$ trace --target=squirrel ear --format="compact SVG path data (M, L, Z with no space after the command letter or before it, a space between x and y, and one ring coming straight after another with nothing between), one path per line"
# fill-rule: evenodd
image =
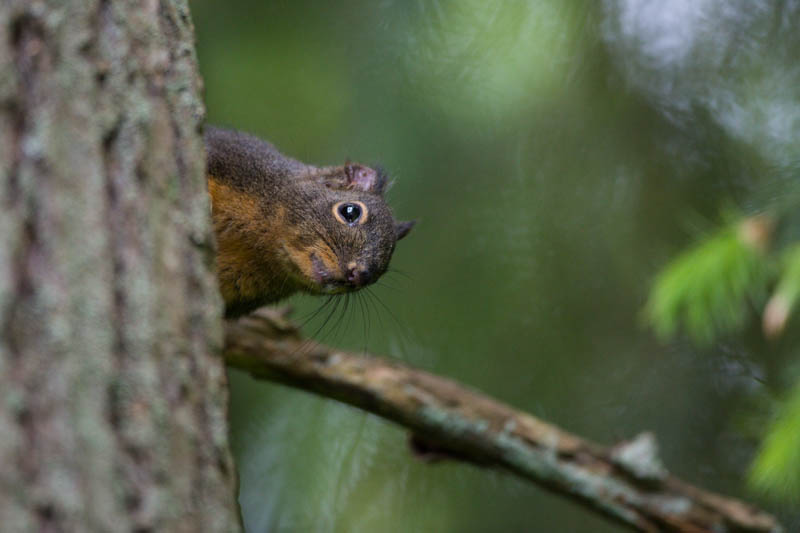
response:
M374 169L355 163L347 162L344 167L348 187L361 190L367 192L382 194L386 183L386 179L385 175L381 169Z
M410 221L396 222L395 225L396 236L396 240L400 240L408 234L416 223L416 221Z

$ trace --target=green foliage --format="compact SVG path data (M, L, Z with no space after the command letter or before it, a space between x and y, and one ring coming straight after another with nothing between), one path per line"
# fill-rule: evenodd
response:
M800 382L798 382L788 399L782 404L778 417L769 429L760 449L759 453L751 468L749 480L752 486L774 496L788 499L800 497Z
M750 303L762 304L768 284L777 282L776 287L764 310L763 328L766 336L775 337L781 334L792 310L800 297L800 244L793 244L771 254L764 252L771 227L764 219L753 218L730 224L717 233L682 254L664 269L655 282L646 309L647 319L662 338L671 338L683 330L699 345L708 345L719 335L743 329L747 321ZM750 486L776 497L788 499L800 497L800 380L788 398L777 404L778 416L769 428L749 474ZM770 267L771 261L779 266L775 271Z
M800 497L800 381L798 381L789 397L779 405L777 418L770 426L751 469L749 479L752 486L778 498L791 499ZM777 287L765 312L765 328L768 332L772 330L778 333L782 331L789 314L800 296L800 244L793 244L785 249L781 255L781 273Z
M800 296L800 244L794 244L786 249L783 253L781 259L782 272L775 294L781 296L788 304L790 308L794 306Z
M795 244L787 249L782 255L780 263L782 270L777 287L764 309L763 318L763 329L766 337L775 338L782 334L791 312L800 296L800 245Z
M697 343L707 345L718 335L733 331L741 327L747 318L748 302L753 299L761 299L765 293L768 269L764 256L757 247L743 240L737 226L731 225L705 241L685 252L664 269L656 280L645 311L646 317L659 336L666 339L683 330Z

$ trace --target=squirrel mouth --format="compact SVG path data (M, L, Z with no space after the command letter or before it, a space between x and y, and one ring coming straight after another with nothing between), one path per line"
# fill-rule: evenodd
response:
M346 292L355 291L375 281L376 277L369 270L359 266L354 262L341 266L343 274L338 276L331 273L324 263L315 253L310 253L310 260L312 272L310 277L313 282L312 290L324 294L336 294Z
M313 290L328 294L335 294L341 292L345 292L346 288L342 281L338 280L328 271L323 262L316 254L312 253L310 256L312 268L312 279L316 285Z

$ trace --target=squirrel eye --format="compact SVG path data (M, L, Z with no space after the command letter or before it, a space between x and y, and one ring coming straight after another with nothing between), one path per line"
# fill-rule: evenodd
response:
M333 210L336 217L342 223L349 225L354 225L358 223L364 223L362 219L364 216L367 208L360 202L343 202L335 205Z
M343 219L349 223L354 223L360 218L361 214L361 210L359 206L351 203L347 203L340 206L338 210Z

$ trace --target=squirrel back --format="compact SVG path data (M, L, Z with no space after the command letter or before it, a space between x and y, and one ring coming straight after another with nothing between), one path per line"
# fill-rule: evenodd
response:
M245 133L207 126L204 137L207 151L207 180L212 203L212 217L218 245L217 260L220 288L226 304L226 316L233 317L301 291L317 294L333 294L356 290L377 280L386 270L397 240L408 234L414 222L396 222L382 196L388 181L383 171L355 163L322 168L305 164L282 154L271 144Z

